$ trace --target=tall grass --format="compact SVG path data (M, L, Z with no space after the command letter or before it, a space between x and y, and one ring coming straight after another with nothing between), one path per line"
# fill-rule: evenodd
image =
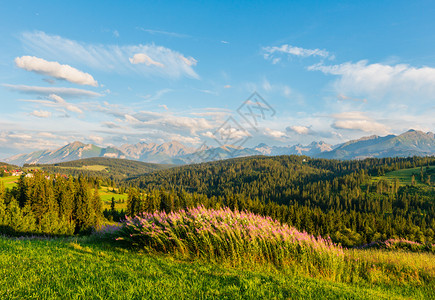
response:
M291 264L303 265L307 272L320 272L329 277L336 277L336 271L344 267L344 253L342 248L333 244L330 239L325 239L307 234L287 225L283 225L269 217L263 217L247 212L232 211L228 208L216 210L207 209L203 207L198 207L176 212L167 213L163 212L147 213L131 218L127 218L120 230L118 240L151 252L171 253L177 257L190 258L202 258L213 261L225 261L233 265L239 265L250 262L261 263L271 263L276 266L281 267Z
M351 251L345 250L331 242L330 238L315 237L304 232L300 232L294 228L271 219L246 212L232 211L227 208L215 210L199 207L169 213L161 212L147 213L131 218L127 218L119 228L109 227L105 229L120 242L149 252L168 253L178 258L198 258L236 266L240 266L256 264L271 265L287 272L325 278L338 282L360 282L389 284L395 281L419 284L435 279L433 272L408 265L395 266L386 261L374 261L362 255L356 255Z

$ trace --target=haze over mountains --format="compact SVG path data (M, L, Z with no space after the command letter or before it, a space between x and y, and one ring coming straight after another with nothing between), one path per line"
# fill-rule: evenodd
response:
M55 150L43 150L25 154L16 155L6 159L5 162L17 165L30 164L50 164L94 157L103 157L129 159L152 163L181 164L197 163L228 158L258 155L272 156L277 155L305 155L313 157L335 159L362 159L370 157L375 157L379 158L386 157L426 156L435 155L435 134L430 132L426 133L414 130L410 130L399 135L390 135L382 137L376 135L365 137L334 146L321 141L304 146L299 144L291 146L272 146L261 144L251 148L244 148L227 145L215 148L204 147L199 149L187 146L175 141L161 144L149 143L138 143L133 145L125 144L118 148L114 147L101 147L91 144L84 144L77 141Z

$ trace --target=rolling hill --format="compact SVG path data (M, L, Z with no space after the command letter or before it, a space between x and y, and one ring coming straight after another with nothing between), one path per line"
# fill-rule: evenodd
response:
M33 166L50 173L59 173L69 175L73 175L84 174L89 176L108 177L116 179L121 179L138 175L149 173L157 170L161 170L173 167L173 165L167 165L141 162L132 160L103 157L98 157L94 158L90 158L67 162L52 164L43 164L31 165Z

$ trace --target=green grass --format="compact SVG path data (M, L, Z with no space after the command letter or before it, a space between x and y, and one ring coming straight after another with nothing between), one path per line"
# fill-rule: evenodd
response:
M394 171L386 173L384 177L389 180L393 182L396 178L398 179L400 184L405 185L411 185L412 174L413 175L415 175L415 178L417 185L422 184L420 180L420 167L416 168L403 169ZM431 173L435 172L435 166L431 166L428 171ZM424 167L425 172L426 171L426 167Z
M116 192L118 191L115 187L115 192L112 191L112 188L102 186L99 190L99 194L101 199L103 203L103 210L106 209L110 209L112 197L116 198L115 199L115 206L116 210L120 210L122 209L126 210L127 206L127 201L128 195L127 193L119 194ZM124 200L124 202L121 201Z
M382 176L374 176L371 178L372 182L376 182L382 179L389 181L390 183L394 183L397 178L400 185L411 185L412 181L412 175L414 175L415 179L416 186L421 187L429 187L425 182L421 182L420 177L420 167L416 167L418 168L414 168L402 169L398 170L389 172ZM426 172L426 167L423 167L425 174L431 175L431 182L433 187L435 180L435 166L430 166Z
M19 178L20 177L14 176L7 176L5 177L0 177L0 182L4 182L3 183L6 189L7 188L11 188L15 186L16 185Z
M0 237L0 299L132 299L290 299L430 299L434 286L423 286L396 283L388 285L348 284L334 282L324 279L306 277L283 270L279 270L263 265L248 266L235 268L219 264L206 262L199 260L177 260L167 255L145 254L118 248L91 238L72 238L39 240L35 239L13 239ZM410 253L408 258L413 262L415 254Z

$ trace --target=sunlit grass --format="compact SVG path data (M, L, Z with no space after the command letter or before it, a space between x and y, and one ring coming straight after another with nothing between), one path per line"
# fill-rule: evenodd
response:
M389 172L382 176L371 176L371 182L376 182L382 179L393 183L398 180L399 185L412 185L412 176L415 175L415 184L419 187L430 188L426 183L422 183L420 179L420 173L421 167L411 168L397 170ZM429 168L423 167L425 174L430 173L434 173L435 169L435 166L429 166ZM433 185L435 178L432 174L431 184Z
M127 201L128 195L127 193L119 194L117 188L114 188L102 186L99 190L100 199L102 200L103 206L103 210L106 209L110 209L111 207L112 198L116 199L115 200L115 209L119 211L122 210L126 211L127 205Z
M93 238L33 239L15 239L0 237L0 299L188 299L366 299L431 299L433 285L409 285L397 283L373 285L361 283L347 284L325 279L313 278L292 271L292 265L285 269L279 269L267 264L247 264L236 267L223 263L214 263L199 259L189 260L181 260L168 255L146 254L137 251L121 249ZM362 255L369 252L360 251Z
M0 177L0 182L3 182L5 188L11 188L15 186L16 186L18 179L20 178L16 176L6 176L4 177Z
M172 213L157 212L127 219L118 231L113 231L113 227L106 227L103 231L112 231L105 236L117 237L118 242L149 253L169 253L175 257L186 259L202 259L238 267L245 266L270 265L288 273L327 279L335 282L377 284L388 284L403 283L415 285L424 285L435 280L435 275L433 255L405 252L399 255L392 251L385 252L370 250L345 250L331 243L330 240L312 236L267 218L244 212L233 212L227 209L211 210L200 207ZM412 260L424 257L425 262L414 264Z

